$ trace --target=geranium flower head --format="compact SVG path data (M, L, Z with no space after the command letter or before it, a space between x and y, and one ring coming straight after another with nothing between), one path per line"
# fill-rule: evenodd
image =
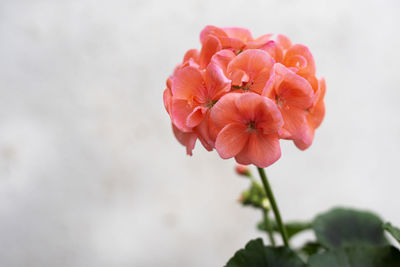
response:
M316 129L321 125L325 112L324 96L326 89L325 79L317 79L315 62L310 50L302 44L293 44L291 40L284 35L264 34L254 39L249 29L234 27L221 28L209 25L204 28L200 34L201 50L189 49L185 54L182 61L167 80L167 86L163 94L164 106L171 118L173 131L179 142L186 147L187 154L191 155L197 139L209 152L215 148L222 158L235 158L238 163L246 165L253 164L259 167L266 167L278 160L281 154L279 139L292 140L297 147L302 150L307 149L312 144Z

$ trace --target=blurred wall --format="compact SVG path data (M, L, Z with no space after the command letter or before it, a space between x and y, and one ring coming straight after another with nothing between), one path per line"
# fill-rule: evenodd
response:
M169 120L162 103L162 94L166 79L188 48L200 48L198 34L205 25L248 27L256 36L270 32L287 34L295 42L307 44L315 56L319 75L327 79L327 114L311 148L304 152L297 150L291 142L282 142L283 157L276 164L267 169L285 220L308 219L332 206L341 205L371 209L400 226L399 178L400 94L400 38L398 33L400 2L395 0L379 1L296 1L285 0L163 1L25 0L1 0L0 5L0 265L7 267L86 267L221 266L250 239L264 235L253 228L261 215L253 209L242 209L235 199L248 184L233 173L234 160L221 160L216 153L208 153L199 144L192 157L185 156L185 150L173 137Z

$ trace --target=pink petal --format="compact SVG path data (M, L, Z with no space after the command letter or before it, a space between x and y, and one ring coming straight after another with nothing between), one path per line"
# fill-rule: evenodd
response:
M198 50L196 49L191 49L187 51L184 56L183 62L189 61L191 58L194 62L198 62L199 60L199 56L200 54Z
M216 141L215 145L216 149L219 154L223 159L227 159L232 157L238 154L242 150L246 143L248 139L248 133L246 133L246 129L247 129L246 125L239 123L232 123L225 126L218 135Z
M241 97L236 100L236 105L241 116L247 121L252 121L256 123L257 129L261 129L264 134L277 133L283 125L283 120L280 111L277 106L272 100L254 93L244 93Z
M188 116L186 120L186 125L191 128L195 127L201 123L205 115L206 110L207 111L204 107L198 106L188 115Z
M210 125L210 121L209 116L210 118L210 112L207 112L205 115L203 120L202 121L194 130L197 134L199 139L204 147L209 151L213 150L215 142L215 139L212 139L210 135L210 131L209 129Z
M209 25L208 25L201 31L200 36L200 40L202 44L204 44L209 36L212 35L218 38L223 37L228 37L224 30L221 29L215 26Z
M192 113L193 109L188 103L186 100L176 99L177 98L172 98L171 105L171 118L174 125L180 130L184 132L189 132L193 129L186 124L188 116Z
M176 126L172 124L173 132L176 138L182 145L186 146L186 150L188 155L192 156L192 152L195 146L195 143L197 139L197 137L195 133L191 132L186 133L179 130Z
M288 106L294 106L303 109L307 109L313 104L314 96L313 89L307 80L291 71L281 64L277 63L274 67L277 74L275 82L276 93L279 97L283 99Z
M171 104L172 96L171 90L168 88L167 87L164 91L163 96L163 100L165 108L168 113L169 115L170 113L170 108Z
M220 98L211 110L210 119L212 120L213 126L218 132L226 125L234 122L238 123L242 121L241 117L236 106L236 99L242 95L239 93L229 93Z
M242 49L245 45L245 43L238 39L229 37L220 37L219 40L221 43L222 48L227 49L234 49L238 50Z
M261 95L271 75L271 69L269 68L267 68L262 71L256 74L253 79L253 83L251 87L251 90Z
M275 162L280 158L281 154L279 139L277 135L268 135L252 133L249 138L247 143L247 147L240 153L236 157L237 163L245 164L249 164L251 163L257 166L257 167L264 168L269 166Z
M266 44L270 40L273 35L274 34L265 34L252 41L248 42L246 46L246 49L257 49L261 47Z
M207 67L205 77L205 81L208 92L208 95L209 99L213 100L217 99L223 94L230 91L231 87L231 81L227 78L225 77L224 73L221 68L216 65L217 64L210 63Z
M248 29L236 27L224 27L226 28L222 28L229 37L241 40L244 43L246 43L253 40L251 32Z
M227 67L230 62L236 55L232 51L227 49L223 49L215 54L211 59L211 63L215 64L221 68L224 72L226 74Z
M284 121L284 125L283 125L281 138L288 139L302 139L307 134L307 130L308 124L307 126L306 112L302 109L294 107L286 108L284 107L280 109L281 111L282 117Z
M310 147L313 141L314 137L314 131L315 133L314 127L311 116L308 116L307 119L307 129L305 133L301 139L297 139L293 140L295 145L301 150L305 150Z
M181 69L177 69L172 79L172 93L174 98L181 99L191 100L196 92L201 88L203 83L203 79L201 74L199 70L193 67L188 66Z
M276 38L277 42L281 45L284 50L285 50L289 49L292 45L291 41L287 36L280 34L278 34Z
M303 76L308 75L315 75L316 69L314 59L310 51L306 46L300 44L296 44L292 46L287 50L287 51L284 58L284 65L288 67L295 67L299 69L299 74ZM300 67L297 66L302 66Z
M274 58L276 62L282 62L283 58L283 51L281 47L277 42L273 41L270 41L261 47L259 48L262 50L267 52L270 56Z
M256 49L250 49L241 53L232 60L228 66L228 73L230 73L234 70L239 69L244 71L247 73L254 74L259 72L267 68L272 67L274 62L270 55L264 51Z
M256 49L250 49L246 50L240 54L231 61L228 66L227 71L230 75L235 75L231 78L235 83L238 81L236 72L239 70L245 72L249 77L249 82L253 82L253 85L251 85L250 89L255 91L261 93L265 85L265 84L269 77L269 73L273 66L274 62L273 58L269 54L264 51Z
M239 70L234 70L230 75L230 79L232 80L232 84L235 85L240 86L243 84L241 83L247 82L249 81L249 77L246 73L245 71L241 70L237 69Z
M199 61L200 65L200 68L203 69L208 65L213 55L222 49L222 47L220 41L215 37L211 35L206 38L200 53L200 57Z

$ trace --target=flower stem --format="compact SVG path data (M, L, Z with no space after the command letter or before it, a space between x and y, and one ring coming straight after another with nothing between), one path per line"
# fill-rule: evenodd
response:
M282 221L280 213L277 205L270 185L268 181L267 177L263 168L257 168L261 178L266 194L270 202L273 211L275 216L276 221L278 225L280 232L282 236L283 242L286 247L289 247L288 236L286 230Z
M263 214L265 227L270 241L271 246L275 247L276 245L275 239L274 239L272 226L269 217L268 210L264 209L263 210Z

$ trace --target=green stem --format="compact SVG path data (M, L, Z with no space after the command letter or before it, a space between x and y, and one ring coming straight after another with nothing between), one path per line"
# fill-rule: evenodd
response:
M261 178L266 194L270 202L273 211L275 216L276 221L282 236L283 242L286 247L289 247L288 236L286 230L282 221L280 213L273 194L271 187L269 183L266 175L263 168L257 168Z
M265 226L270 242L270 243L274 248L276 245L275 240L273 235L273 231L269 217L268 210L264 209L263 210L263 214Z

